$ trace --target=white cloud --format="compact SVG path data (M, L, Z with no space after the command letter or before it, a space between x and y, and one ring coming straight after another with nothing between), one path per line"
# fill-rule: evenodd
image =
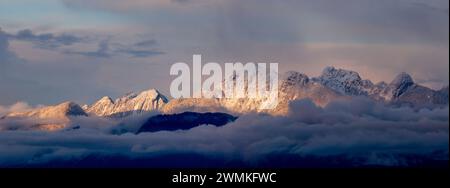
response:
M7 106L1 106L0 104L0 117L6 115L7 113L14 112L22 112L33 109L28 103L24 102L17 102L17 103Z
M189 154L194 154L221 161L239 161L248 166L267 164L279 165L283 163L283 156L290 156L293 162L310 157L321 159L323 163L329 159L341 161L343 165L408 165L432 159L439 160L448 160L449 129L448 108L430 110L426 109L416 110L408 108L391 108L363 99L358 99L351 101L340 101L323 108L318 107L306 99L292 103L292 111L288 117L275 117L253 114L243 115L235 122L222 127L202 126L186 131L143 133L137 135L129 133L117 135L111 133L115 128L116 123L94 118L92 119L77 120L75 124L80 125L80 129L52 133L29 131L6 131L0 132L0 165L29 164L27 165L45 164L49 161L60 160L68 160L72 162L84 159L89 156L106 157L122 156L134 159L164 160L164 156L172 154L178 155ZM274 156L278 156L279 161L270 159ZM129 119L129 125L133 124L133 120Z

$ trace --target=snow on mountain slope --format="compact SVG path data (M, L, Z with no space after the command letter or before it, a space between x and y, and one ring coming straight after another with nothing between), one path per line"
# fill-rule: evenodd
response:
M289 102L293 100L308 98L312 100L317 104L324 107L329 102L338 98L344 98L346 97L320 84L310 80L309 77L298 72L291 71L284 74L279 78L278 99L278 104L275 109L265 110L261 110L260 107L266 102L271 99L271 96L267 97L245 98L239 98L203 99L175 99L169 102L163 109L163 113L178 113L184 110L203 112L207 111L233 113L237 114L253 112L267 113L275 115L280 115L287 114Z
M309 78L307 75L296 72L291 71L284 74L281 78L280 82L279 95L282 101L289 101L299 99L308 98L320 106L324 106L333 100L337 99L345 96Z
M87 116L87 115L81 107L77 104L73 102L66 102L53 106L48 106L29 111L24 112L20 112L7 114L4 118L23 117L44 118L51 118L66 119L70 117L68 116Z
M221 99L212 99L198 98L200 99L192 98L181 98L179 99L173 99L171 100L166 104L162 107L161 112L165 114L170 114L186 112L186 111L199 112L203 113L206 112L228 112L228 111L220 102Z
M287 114L289 110L289 102L294 100L303 99L309 99L313 101L316 105L323 106L327 105L330 102L342 98L346 98L346 96L339 93L311 79L307 75L297 72L291 71L282 75L280 80L279 95L279 103L278 107L269 113L276 114Z
M316 105L325 106L332 101L342 99L349 99L356 96L364 96L383 103L390 104L401 105L406 104L412 106L422 107L426 106L429 107L448 104L448 87L439 91L435 91L426 87L414 83L412 77L406 73L401 73L392 81L388 84L385 82L374 84L369 80L363 80L357 72L343 69L337 69L333 67L326 67L319 77L311 78L304 74L293 71L280 75L279 81L278 100L278 105L275 109L269 110L260 110L259 108L263 102L271 97L246 98L236 99L176 99L171 101L163 108L163 112L168 113L181 112L185 110L204 112L207 111L214 111L238 113L259 112L267 113L275 115L280 115L287 114L289 102L298 99L311 99Z
M430 107L444 105L448 104L448 96L445 96L445 92L440 91L436 91L421 85L415 83L413 79L409 74L403 72L398 75L388 84L383 84L379 88L375 89L374 95L371 96L374 100L383 101L389 104L403 105L407 105L418 108L423 107Z
M389 85L392 95L393 98L397 98L399 97L408 90L409 87L414 85L414 82L411 76L408 74L404 72L402 72L394 78L394 79Z
M224 98L227 96L223 96L223 98L217 98L213 99L209 98L194 98L174 99L170 101L167 105L163 107L162 112L167 114L176 113L180 113L185 111L200 112L216 112L235 113L235 114L251 112L259 112L259 109L262 103L270 98L263 96L257 96L249 97L248 92L248 86L247 84L251 79L256 80L255 76L248 78L243 78L245 94L245 98ZM234 82L240 79L239 75L234 75L229 79ZM221 92L225 95L225 89ZM223 84L224 88L228 86ZM231 90L233 88L227 88ZM203 91L204 93L208 91Z
M88 116L85 112L78 104L71 102L66 102L53 106L48 106L24 112L14 112L2 117L0 121L10 121L22 124L27 125L22 127L0 127L0 130L7 129L24 129L41 130L52 131L59 130L65 128L69 124L72 117L79 116ZM14 123L11 124L14 125Z
M389 85L386 89L386 93L390 94L390 102L393 104L407 104L414 107L419 107L440 105L444 105L448 104L448 87L447 90L447 95L445 92L445 87L441 90L437 91L431 89L417 84L413 81L412 77L406 73L400 73Z
M404 91L394 90L394 97L391 103L396 104L409 104L410 106L417 107L428 106L433 105L434 96L436 92L428 88L415 84L413 84L405 89ZM395 95L399 92L401 93L397 96Z
M448 94L445 93L445 88L441 91L436 91L426 87L416 84L408 73L403 72L398 75L388 84L381 82L377 84L373 84L370 80L363 80L357 72L341 69L337 69L333 67L328 67L323 70L322 75L317 78L312 79L341 94L349 96L367 96L371 99L389 104L405 104L416 107L422 107L426 106L431 107L437 105L443 105L448 104Z
M371 81L367 80L362 80L358 73L353 71L341 69L337 69L333 67L327 67L321 72L323 73L319 77L314 79L315 80L323 85L340 93L340 94L352 96L368 95L369 91L373 85Z
M164 106L168 101L168 99L158 91L154 89L150 89L142 92L138 94L132 93L128 94L113 101L110 97L106 96L102 98L90 106L86 108L86 113L93 114L99 116L122 117L127 116L133 114L137 114L149 111L158 110Z

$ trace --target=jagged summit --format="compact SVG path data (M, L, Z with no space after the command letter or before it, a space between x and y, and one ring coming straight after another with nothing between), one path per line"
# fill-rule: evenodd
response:
M332 89L342 94L354 96L357 95L367 95L367 91L363 88L373 85L370 81L362 80L360 76L357 72L343 69L336 69L335 67L329 66L324 69L319 77L315 79L323 85Z
M406 104L419 107L448 104L448 88L441 91L436 91L414 83L410 75L402 73L395 79L391 83L381 82L375 84L371 81L363 78L355 71L341 69L330 66L325 68L320 76L311 78L304 74L294 71L290 71L280 75L279 79L278 104L277 108L267 112L273 114L285 114L288 109L288 103L293 100L309 98L317 105L324 106L333 101L341 99L351 99L351 97L360 96L368 97L373 100L389 104ZM214 100L200 99L186 99L180 100L176 99L170 101L168 107L163 110L167 113L176 112L181 112L185 109L196 109L196 107L203 107L200 109L211 109L214 111L219 111L223 108L230 112L244 113L254 111L259 112L258 108L261 104L263 100L257 99L218 99Z
M69 101L56 106L55 109L55 110L59 110L63 111L66 116L87 116L87 115L81 107L77 104L73 102Z
M414 85L414 82L411 76L408 74L404 72L402 72L394 78L394 79L390 84L391 89L392 87L392 94L394 98L398 97L406 91L409 87Z
M404 72L403 72L399 74L391 81L393 82L389 83L394 86L406 85L410 85L414 84L414 82L412 78L408 73Z
M148 89L150 90L143 91L139 94L134 97L136 98L140 97L149 98L156 98L160 99L165 103L169 102L168 101L167 97L161 94L158 90L154 89Z
M107 96L102 98L89 107L88 107L86 111L91 114L99 116L106 116L121 117L126 116L132 114L140 113L148 111L158 110L168 102L168 99L157 90L155 89L151 89L140 92L139 94L134 93L129 93L125 95L114 100Z
M320 78L327 79L336 79L346 81L356 81L361 80L361 78L359 74L357 72L349 70L341 69L336 69L336 68L332 66L328 66L324 68L320 77Z
M310 82L310 78L306 75L305 74L294 71L289 71L282 75L281 80L284 81L285 84L292 85L298 84L301 85L305 85L309 83Z
M101 98L98 102L109 103L114 103L114 102L111 97L107 96L105 96Z

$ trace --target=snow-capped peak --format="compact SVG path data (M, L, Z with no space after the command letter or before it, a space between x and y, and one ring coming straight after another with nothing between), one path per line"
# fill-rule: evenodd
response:
M294 71L289 71L282 75L281 80L284 83L290 85L304 85L310 82L310 80L308 76L304 74Z
M395 78L390 84L390 86L392 90L392 94L394 98L399 96L407 90L410 86L414 85L414 82L411 76L408 74L404 72L401 73L395 77Z
M112 103L113 105L114 101L110 98L112 97L106 96L102 97L99 101L96 102L104 104L107 103L105 104Z
M329 80L334 79L343 82L351 82L360 81L361 79L361 78L357 72L343 69L336 69L335 67L329 66L322 71L322 75L319 77L325 80Z
M398 74L390 84L394 86L406 85L410 85L414 84L414 82L411 76L405 72L401 72L403 73Z
M351 95L368 95L364 88L367 83L362 80L358 73L353 71L342 69L337 69L331 66L329 66L322 71L322 75L315 79L325 86L326 86L342 94Z
M121 117L136 113L140 113L148 111L159 110L162 106L168 102L168 99L158 91L155 89L151 89L140 92L139 94L133 93L129 93L119 98L114 101L109 97L104 97L95 103L87 109L87 113L94 114L100 116L110 116Z
M136 97L150 98L155 99L160 99L164 102L167 103L168 101L168 99L157 90L155 89L151 89L149 90L143 91L138 95Z

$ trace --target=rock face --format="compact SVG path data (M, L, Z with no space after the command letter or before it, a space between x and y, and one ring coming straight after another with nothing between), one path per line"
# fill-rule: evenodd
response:
M110 97L106 96L102 98L90 106L85 109L87 113L99 116L119 117L123 117L134 114L137 114L149 111L158 110L162 108L168 101L168 99L158 91L154 89L150 89L142 92L138 94L132 93L128 94L113 101Z
M441 90L437 91L431 89L420 85L415 83L412 78L409 74L403 72L396 76L394 80L389 84L379 93L379 97L384 99L387 102L391 104L405 104L414 107L429 107L436 106L447 105L449 101L448 98L448 94L445 93L445 87Z
M202 125L208 125L221 126L234 121L238 118L225 113L203 113L189 112L185 112L180 114L160 115L154 116L148 119L142 126L137 133L146 132L169 131L182 130L186 130Z
M350 96L367 96L371 99L389 104L402 105L406 104L413 107L436 106L448 104L448 87L438 91L433 90L415 83L412 77L408 73L403 72L398 75L388 84L382 82L375 85L368 80L362 80L356 72L327 67L323 72L322 76L316 79L322 84L342 94Z
M389 85L390 88L392 92L392 98L398 98L408 90L408 88L409 88L414 85L414 82L411 76L408 74L404 72L403 72L396 76L396 77Z

